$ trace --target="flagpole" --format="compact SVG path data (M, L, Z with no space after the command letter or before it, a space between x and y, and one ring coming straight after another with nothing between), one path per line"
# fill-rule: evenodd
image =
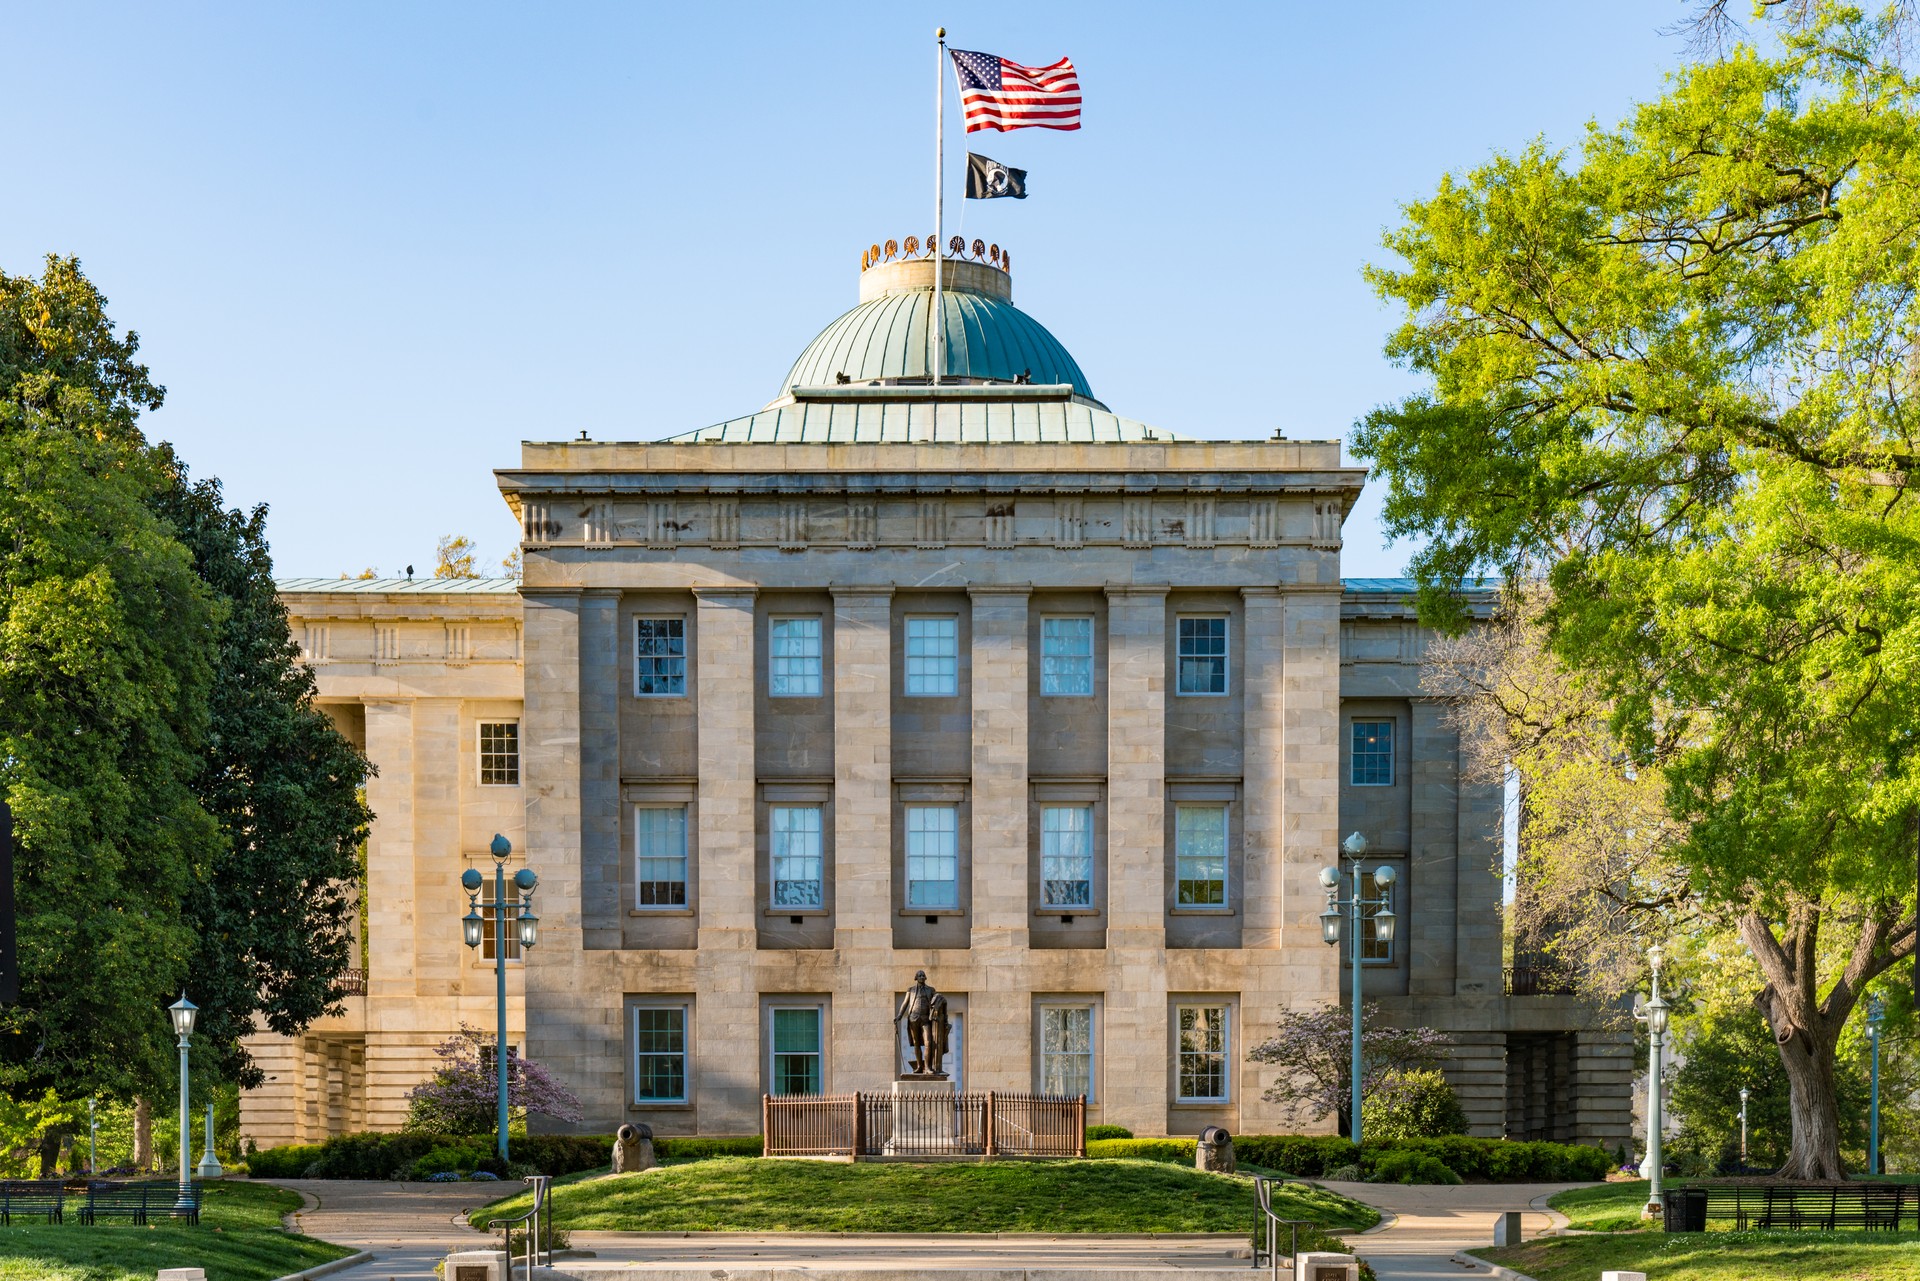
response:
M932 331L932 354L931 385L940 386L944 360L944 343L942 301L943 270L944 136L944 78L946 62L945 31L943 27L936 29L937 51L936 74L936 132L935 235L933 254L935 268L930 323Z

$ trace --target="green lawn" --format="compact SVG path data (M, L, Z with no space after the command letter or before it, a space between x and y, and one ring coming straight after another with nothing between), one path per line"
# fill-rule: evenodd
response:
M1550 1199L1549 1206L1568 1217L1571 1227L1580 1230L1613 1232L1649 1230L1654 1221L1641 1219L1641 1212L1648 1198L1649 1183L1645 1179L1610 1183L1560 1193Z
M1250 1232L1257 1212L1250 1178L1217 1175L1141 1160L1006 1161L974 1164L844 1163L725 1157L634 1174L556 1184L554 1192L554 1225L573 1230L865 1232L914 1231L1023 1232ZM1334 1230L1365 1229L1379 1220L1375 1210L1332 1193L1296 1184L1275 1195L1275 1210L1284 1217L1315 1220ZM525 1209L524 1194L474 1212L474 1222Z
M1807 1281L1814 1278L1853 1281L1920 1281L1920 1233L1713 1232L1704 1234L1635 1233L1548 1238L1516 1247L1472 1250L1473 1255L1517 1269L1539 1281L1590 1281L1608 1269L1644 1271L1651 1281Z
M0 1228L0 1281L150 1281L161 1267L204 1266L209 1281L266 1281L347 1255L352 1251L282 1230L279 1216L301 1206L299 1194L263 1184L218 1182L206 1187L201 1224L197 1227L158 1224L144 1227L121 1223L84 1226L71 1222L59 1225L21 1224Z

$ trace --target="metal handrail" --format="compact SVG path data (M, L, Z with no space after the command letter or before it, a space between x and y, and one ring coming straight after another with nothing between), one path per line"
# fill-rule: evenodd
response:
M552 1176L528 1175L523 1181L531 1185L534 1193L533 1203L529 1210L520 1216L490 1219L485 1228L490 1233L496 1226L503 1229L503 1253L507 1255L508 1281L512 1281L513 1261L511 1250L511 1233L515 1225L528 1223L525 1274L526 1281L531 1281L532 1269L536 1263L551 1267L551 1212L549 1192ZM545 1214L545 1232L541 1232L543 1210Z
M1273 1281L1280 1281L1280 1257L1277 1252L1278 1227L1287 1226L1291 1229L1288 1265L1291 1270L1298 1255L1298 1227L1315 1222L1311 1220L1281 1219L1272 1209L1272 1186L1276 1183L1286 1183L1287 1179L1275 1179L1265 1176L1255 1176L1254 1181L1258 1206L1262 1213L1265 1247L1263 1251L1256 1243L1252 1265L1257 1270L1265 1259Z

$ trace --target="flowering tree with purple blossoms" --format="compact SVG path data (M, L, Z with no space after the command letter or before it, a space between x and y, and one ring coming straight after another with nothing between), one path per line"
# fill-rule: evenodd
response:
M1318 1009L1283 1011L1274 1036L1251 1050L1251 1060L1278 1066L1280 1077L1263 1092L1264 1100L1290 1107L1297 1118L1316 1120L1337 1112L1344 1128L1350 1134L1351 1042L1351 1013L1335 1003ZM1362 1003L1362 1095L1380 1090L1387 1077L1409 1071L1436 1067L1452 1042L1445 1034L1429 1027L1401 1028L1385 1026L1376 1002Z
M459 1033L435 1048L441 1062L432 1079L410 1090L407 1130L450 1135L480 1135L492 1132L497 1120L497 1058L494 1038L480 1029L462 1023ZM508 1079L509 1121L522 1120L532 1112L564 1122L577 1122L583 1118L580 1100L567 1087L537 1063L522 1056L509 1056Z

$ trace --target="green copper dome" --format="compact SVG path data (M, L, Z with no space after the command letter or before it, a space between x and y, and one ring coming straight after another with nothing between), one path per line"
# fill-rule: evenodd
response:
M861 274L861 303L828 325L800 354L783 388L926 381L929 371L933 264L929 258L875 264ZM943 265L941 312L945 336L942 383L1029 383L1071 387L1074 395L1095 399L1077 362L1048 330L1012 304L1008 274L996 266L951 259Z

